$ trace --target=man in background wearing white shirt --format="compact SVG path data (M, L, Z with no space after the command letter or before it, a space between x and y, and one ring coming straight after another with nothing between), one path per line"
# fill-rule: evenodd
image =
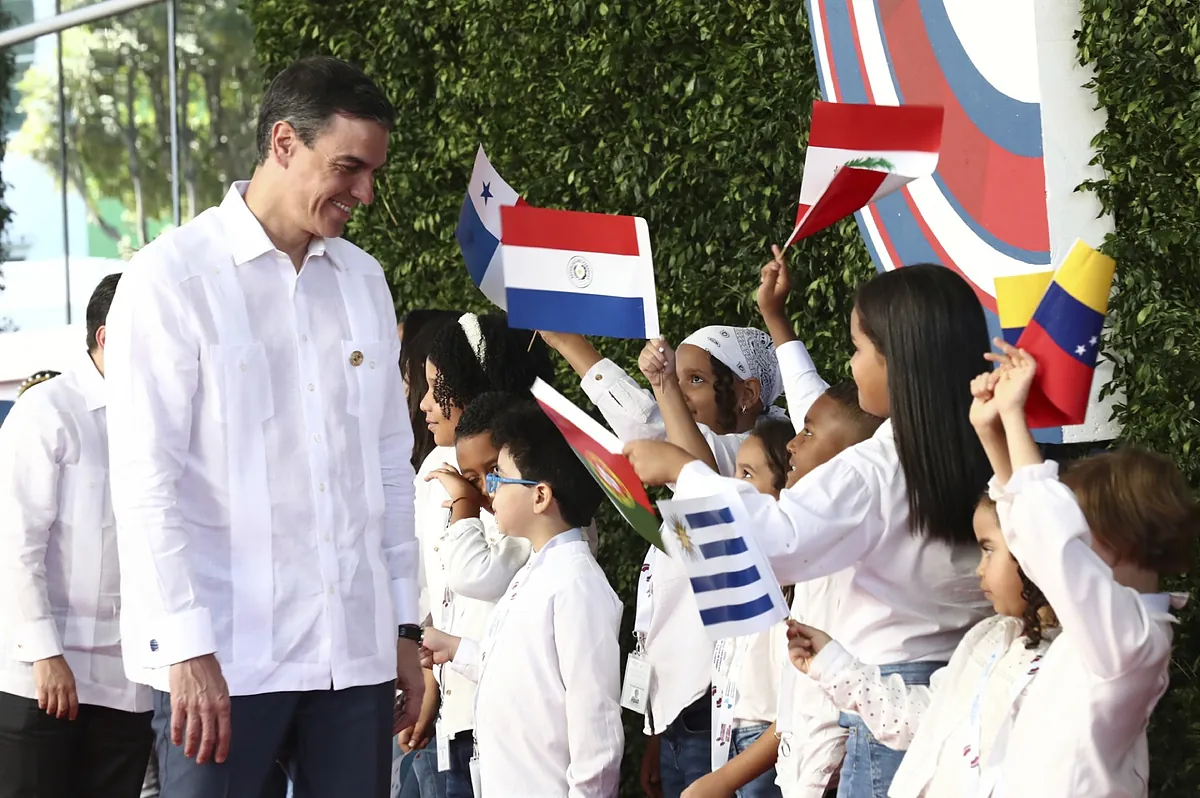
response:
M127 270L108 323L112 481L121 557L125 664L130 677L155 688L155 735L164 797L259 796L279 758L287 763L298 798L368 798L388 795L397 687L407 694L399 724L413 724L425 689L417 653L417 546L413 532L412 435L397 363L399 342L392 296L379 263L340 236L355 207L372 202L374 172L384 165L395 110L376 86L358 69L334 58L301 59L275 77L264 95L257 128L259 162L249 183L234 183L222 203L140 250Z
M123 671L120 646L118 553L109 495L104 369L105 321L120 275L106 276L93 292L86 311L87 347L80 346L76 363L63 375L33 387L18 400L0 431L0 795L4 798L138 798L151 746L150 689L130 682Z

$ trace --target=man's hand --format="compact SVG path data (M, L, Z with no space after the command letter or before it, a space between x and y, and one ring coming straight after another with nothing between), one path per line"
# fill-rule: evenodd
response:
M640 785L646 798L663 798L664 794L661 782L661 743L658 734L649 738L642 758L640 770Z
M215 655L209 654L171 665L169 675L171 707L171 741L175 746L183 745L185 755L200 764L212 761L223 763L228 755L231 738L231 703L227 685Z
M440 704L440 692L432 670L423 668L426 689L424 699L422 703L420 715L414 728L410 744L410 748L423 749L427 745L434 731Z
M397 664L396 689L403 692L403 703L400 711L394 721L393 733L397 733L401 730L416 725L420 715L426 688L424 674L421 664L420 648L415 641L405 638L397 640Z
M646 440L636 440L626 444L623 451L624 456L629 459L637 474L644 484L654 486L663 485L677 481L680 472L684 466L697 459L682 448L664 441Z
M33 674L39 708L46 711L47 715L61 719L75 720L78 713L78 701L76 683L71 669L62 655L58 655L33 662Z

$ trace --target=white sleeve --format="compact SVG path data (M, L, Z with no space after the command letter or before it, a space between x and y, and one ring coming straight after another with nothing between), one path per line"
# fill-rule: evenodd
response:
M810 663L809 676L818 682L841 711L859 715L877 740L881 743L896 750L908 750L946 668L941 668L932 675L929 687L905 684L902 677L896 674L882 677L879 667L858 662L837 641L831 641Z
M1170 637L1160 633L1160 621L1153 618L1137 592L1116 582L1111 568L1092 550L1090 528L1072 492L1057 479L1058 465L1051 461L1018 469L1002 490L993 489L1000 497L998 503L1002 529L1010 549L1028 576L1042 591L1064 630L1070 630L1086 666L1101 679L1111 680L1148 663L1166 660L1170 654Z
M636 381L610 360L605 359L596 363L582 378L581 387L603 416L618 438L624 442L642 439L666 440L666 428L656 401L648 390L641 388ZM720 473L732 475L736 472L736 453L746 435L738 434L719 435L702 423L696 425L712 451Z
M415 474L411 462L413 435L405 398L402 377L397 367L388 370L385 403L380 427L379 452L384 502L382 533L383 554L391 585L391 594L398 624L419 623L422 619L419 606L420 582L420 559L419 546L415 533ZM398 362L400 344L393 310L389 318L384 319L393 344L389 359L392 364Z
M179 508L177 485L189 455L193 416L192 403L199 381L200 345L189 314L171 280L168 264L154 258L162 258L165 249L159 246L136 255L122 277L106 321L105 374L112 502L116 519L123 602L138 605L145 624L138 631L160 644L153 664L161 667L217 651L210 609L196 600L200 593L188 559L197 546L185 533Z
M602 582L601 578L573 586L554 595L553 632L566 699L566 732L570 763L567 770L568 798L608 798L616 794L620 783L620 770L624 741L619 695L620 691L620 654L618 641L621 607L605 583L603 592L590 588Z
M471 681L478 683L481 674L482 652L479 641L470 638L462 637L454 658L447 666Z
M877 494L862 474L849 463L854 450L849 450L814 470L781 494L779 500L761 493L746 481L719 476L699 461L693 461L682 469L675 490L687 496L711 495L722 490L736 490L749 513L750 528L767 556L780 584L799 583L836 573L860 561L875 548L885 531Z
M828 389L829 385L819 374L804 344L796 339L776 348L776 354L781 373L788 413L797 432L803 428L804 420L811 405Z
M43 405L39 395L31 393L15 404L0 429L0 540L0 589L4 598L0 606L12 630L13 651L0 652L0 656L13 656L17 661L29 663L63 654L63 648L49 598L45 558L52 527L58 515L58 489L63 451L62 433L64 422L52 408Z
M489 541L484 520L477 518L467 518L452 524L439 544L447 585L455 594L482 601L494 602L503 597L514 576L529 561L531 546L527 539L498 534Z

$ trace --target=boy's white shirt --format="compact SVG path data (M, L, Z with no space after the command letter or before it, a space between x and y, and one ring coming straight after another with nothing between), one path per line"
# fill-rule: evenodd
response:
M1141 594L1115 582L1112 571L1091 548L1091 531L1071 491L1057 479L1057 463L1049 462L1017 470L1006 485L991 484L1008 547L1054 608L1063 630L1049 650L1016 720L996 796L1044 795L1059 798L1139 798L1148 794L1149 764L1146 729L1151 713L1167 687L1174 619L1170 608L1182 606L1182 597L1165 594Z
M776 770L776 782L784 798L822 798L831 778L839 769L844 756L847 731L839 725L840 712L826 693L815 681L791 665L784 641L784 648L777 656L781 664L777 727L779 742ZM818 629L832 630L852 573L846 570L832 576L795 585L790 617Z
M519 796L533 798L611 798L617 794L624 739L619 702L620 660L618 637L623 608L577 529L554 538L519 571L493 613L482 641L463 638L450 668L478 679L476 735L483 793L492 797Z

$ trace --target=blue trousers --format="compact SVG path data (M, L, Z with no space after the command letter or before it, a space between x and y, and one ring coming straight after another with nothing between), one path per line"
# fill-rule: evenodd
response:
M198 765L170 741L170 697L167 693L155 692L154 730L162 797L167 798L283 798L289 787L279 763L285 762L295 798L389 798L391 767L394 682L377 685L335 690L271 693L231 698L232 734L230 752L226 762Z
M885 798L905 753L892 749L878 742L858 715L842 713L839 724L848 730L845 757L840 774L837 798ZM920 662L883 666L879 669L882 675L900 675L907 685L928 685L931 675L946 664L942 662Z
M711 771L711 716L707 704L709 698L707 692L702 699L681 713L660 735L660 777L664 798L679 798L685 789Z
M463 731L457 733L449 743L450 757L450 765L449 770L443 772L445 779L445 798L474 798L470 770L470 761L473 755L474 747L473 731Z

